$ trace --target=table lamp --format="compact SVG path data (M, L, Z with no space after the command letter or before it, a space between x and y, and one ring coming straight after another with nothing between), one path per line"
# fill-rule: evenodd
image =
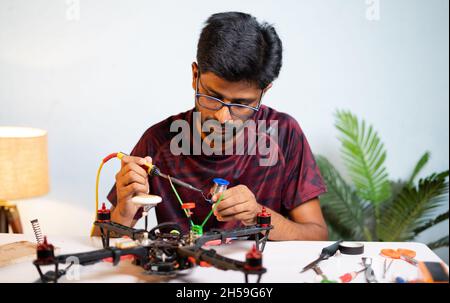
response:
M0 233L9 233L9 225L14 233L23 233L23 231L18 210L16 205L11 201L45 195L49 190L48 164L47 145L47 132L43 130L39 129L24 127L14 127L0 126Z

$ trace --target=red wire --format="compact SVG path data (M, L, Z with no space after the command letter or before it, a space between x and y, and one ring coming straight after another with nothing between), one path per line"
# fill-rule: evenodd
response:
M117 154L119 153L113 153L107 156L103 159L103 163L107 162L108 161L113 158L117 157Z

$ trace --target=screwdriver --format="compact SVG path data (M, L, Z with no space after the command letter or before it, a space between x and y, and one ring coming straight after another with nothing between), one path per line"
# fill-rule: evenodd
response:
M365 266L364 268L358 271L354 271L349 273L347 273L339 277L342 283L347 283L355 279L358 275L360 273L366 270Z
M324 283L335 283L338 281L330 280L328 278L323 272L318 265L316 265L312 267L312 268L318 276L319 276L323 279L319 282Z
M152 164L147 164L147 163L143 165L140 166L151 176L155 176L155 175L166 179L169 180L169 178L167 174L162 173L159 169L159 168ZM203 193L203 191L193 186L174 177L170 176L171 181L176 184L183 187L199 192ZM124 153L120 152L116 154L118 158L121 159L125 156L130 156Z
M312 268L313 268L320 262L327 259L335 254L339 248L339 244L344 240L340 240L335 243L327 247L323 248L320 255L317 259L306 266L304 267L300 273L302 273Z

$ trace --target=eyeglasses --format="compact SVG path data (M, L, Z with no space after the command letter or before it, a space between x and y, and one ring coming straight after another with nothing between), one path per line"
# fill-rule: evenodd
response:
M225 105L229 110L231 115L235 118L244 120L250 118L255 112L259 111L261 105L261 101L264 94L264 89L262 90L256 107L248 105L241 104L235 103L226 103L218 98L214 97L204 94L199 93L198 91L200 80L200 74L199 72L197 79L195 96L197 101L198 101L199 105L207 109L216 111L221 109Z

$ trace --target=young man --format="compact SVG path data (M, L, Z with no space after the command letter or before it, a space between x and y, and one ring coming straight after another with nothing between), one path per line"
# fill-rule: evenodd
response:
M266 23L261 24L253 17L245 13L231 12L212 15L207 21L198 41L197 62L192 63L192 86L195 91L195 108L171 117L149 128L140 139L129 157L123 157L121 169L116 176L116 184L108 196L113 205L112 220L132 227L143 211L130 202L134 195L150 193L161 196L164 201L155 208L158 222L175 221L188 230L188 222L168 181L159 177L149 177L140 165L153 162L161 171L184 181L208 193L214 178L219 177L230 182L214 215L205 226L206 230L213 228L231 228L255 223L257 213L261 212L263 206L271 213L273 229L270 234L271 240L327 240L327 228L321 212L318 196L327 191L305 136L295 119L261 104L263 95L270 89L280 70L282 62L282 44L274 28ZM205 200L201 193L181 187L176 188L184 202L197 202L192 217L195 224L200 224L213 206ZM182 134L176 132L182 125L189 126L189 131ZM203 128L207 122L216 122L215 127ZM237 150L232 152L224 147L228 144ZM180 138L184 146L181 153L179 148ZM219 196L215 194L211 201L216 202ZM234 132L227 132L229 126L234 127ZM236 149L239 142L244 145ZM260 128L263 124L270 127Z

